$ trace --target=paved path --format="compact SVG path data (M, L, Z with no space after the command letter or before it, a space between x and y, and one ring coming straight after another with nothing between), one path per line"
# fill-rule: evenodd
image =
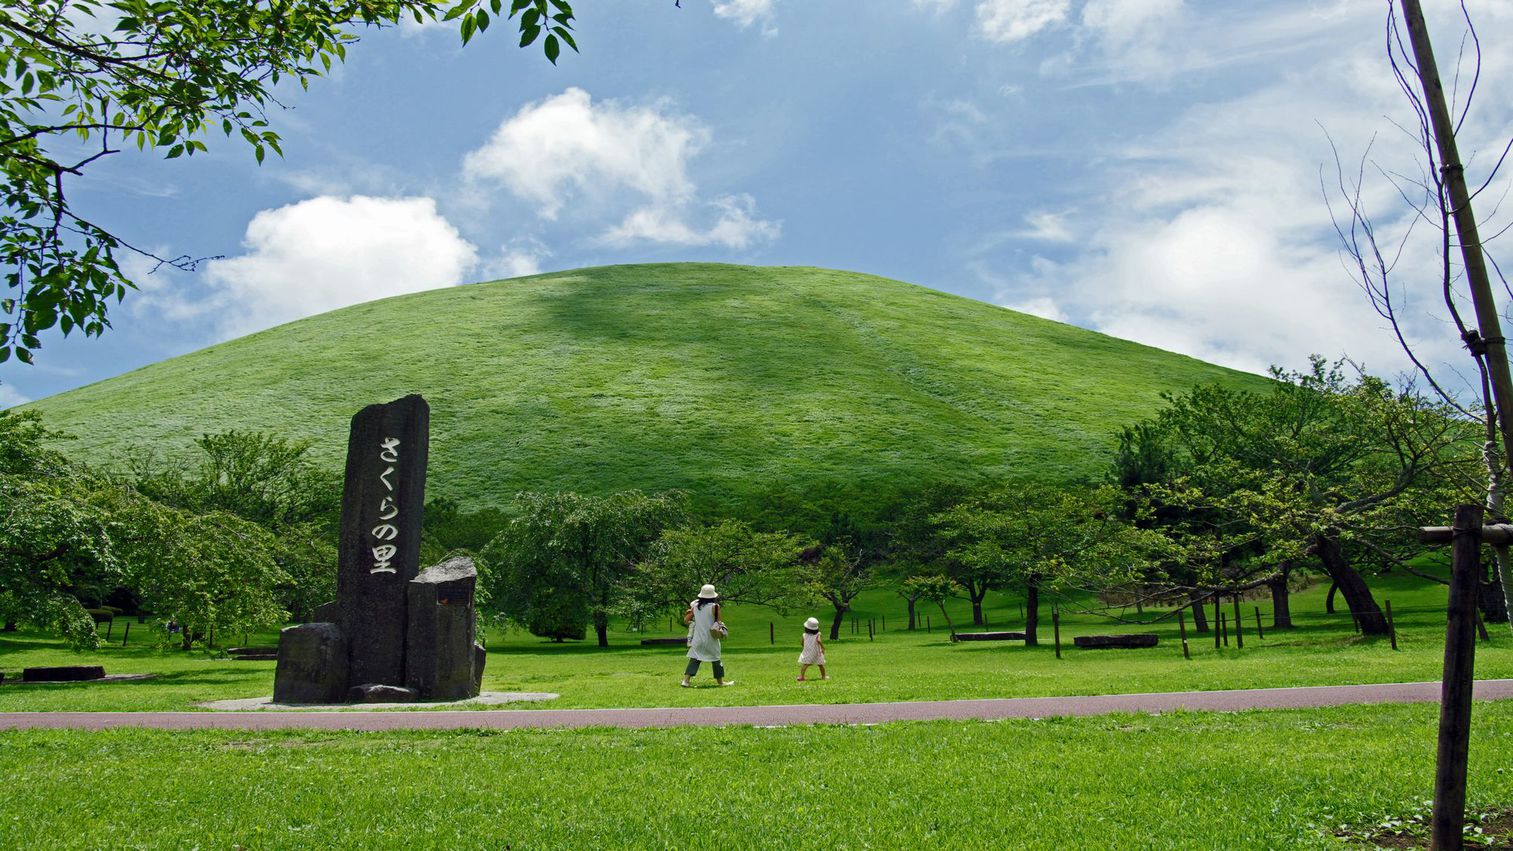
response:
M1115 712L1220 711L1322 707L1350 704L1438 702L1439 682L1084 696L852 704L618 709L539 710L265 712L0 712L0 730L52 728L95 729L138 727L165 729L309 729L374 731L400 729L646 727L827 724L864 724L903 720L1028 718L1097 715ZM1513 679L1477 681L1474 697L1485 700L1513 698Z

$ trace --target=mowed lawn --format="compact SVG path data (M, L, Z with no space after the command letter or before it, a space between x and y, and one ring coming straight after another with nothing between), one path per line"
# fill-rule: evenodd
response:
M8 848L726 848L1038 848L1051 849L1338 848L1342 824L1358 829L1422 813L1432 785L1436 706L1416 705L1234 713L1181 713L1035 721L894 723L879 726L413 733L252 733L228 731L0 732L0 846ZM1513 792L1513 702L1475 706L1469 802L1473 811L1507 806Z
M857 702L1147 692L1434 680L1441 676L1445 588L1409 576L1382 576L1371 579L1379 601L1391 599L1400 636L1397 652L1386 639L1357 636L1341 600L1335 615L1324 614L1324 583L1292 595L1296 630L1270 631L1270 599L1244 601L1243 650L1233 636L1228 647L1215 649L1212 637L1189 633L1190 660L1183 660L1175 618L1136 625L1064 609L1062 659L1055 658L1049 604L1043 612L1041 646L1028 649L1018 642L951 643L938 609L919 607L930 619L931 631L905 632L904 605L898 596L882 590L865 595L856 609L861 631L844 630L839 641L828 642L831 681L794 683L802 618L813 612L829 625L824 610L778 614L765 608L731 606L727 614L733 636L725 645L725 661L736 688L713 689L707 665L695 682L705 688L677 688L684 661L682 647L640 647L642 635L680 635L682 628L663 621L642 634L617 623L607 650L588 642L554 644L518 631L490 630L486 690L552 692L561 698L527 708L735 705ZM29 665L98 663L112 673L156 673L156 679L140 682L0 686L0 710L188 710L207 700L271 695L273 662L236 662L209 654L156 648L153 627L134 623L130 647L113 645L95 653L73 654L51 637L36 633L0 635L0 669L10 678ZM1476 669L1479 678L1513 677L1513 636L1506 625L1493 625L1490 642L1479 642ZM1162 643L1147 650L1079 650L1070 646L1073 635L1112 632L1156 632ZM990 629L1017 628L1022 625L1018 598L996 594L987 609ZM964 630L970 619L965 601L954 601L951 618ZM1154 620L1170 610L1124 611L1129 620ZM1257 608L1267 630L1262 638L1254 630ZM273 643L275 634L249 635L254 643ZM126 621L118 621L111 632L118 642ZM865 627L870 619L876 628L870 640Z

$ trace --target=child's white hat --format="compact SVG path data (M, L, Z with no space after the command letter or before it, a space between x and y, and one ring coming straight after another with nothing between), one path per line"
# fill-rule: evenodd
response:
M804 624L804 628L812 630L817 630L819 627L819 621L814 617L809 617Z

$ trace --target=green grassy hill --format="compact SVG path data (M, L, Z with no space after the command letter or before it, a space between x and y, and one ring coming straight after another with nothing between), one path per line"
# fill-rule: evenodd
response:
M1102 475L1117 427L1155 411L1160 393L1214 380L1259 385L1260 379L1184 357L925 288L862 274L807 268L670 264L595 268L433 291L357 305L253 334L34 403L51 426L78 436L66 448L78 457L111 466L131 452L184 453L199 434L238 427L312 439L317 455L339 475L349 417L365 405L419 392L432 404L430 493L474 506L497 504L522 489L688 489L704 512L739 511L771 519L819 516L837 506L865 516L890 495L937 480L977 476L1070 478Z

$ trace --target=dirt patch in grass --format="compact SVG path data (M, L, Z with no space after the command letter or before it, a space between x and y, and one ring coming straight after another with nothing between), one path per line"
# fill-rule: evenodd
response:
M1390 818L1376 825L1342 829L1335 834L1355 847L1387 849L1425 849L1429 847L1430 833L1430 813L1427 809L1405 818ZM1495 809L1469 815L1464 844L1469 848L1513 851L1513 809Z

